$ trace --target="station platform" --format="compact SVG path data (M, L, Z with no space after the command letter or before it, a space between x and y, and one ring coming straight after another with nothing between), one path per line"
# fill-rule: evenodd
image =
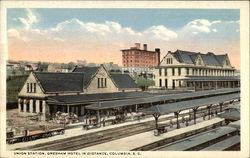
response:
M100 144L85 148L78 150L81 151L129 151L142 146L159 141L164 139L173 137L187 132L188 131L196 130L219 122L225 119L223 119L215 117L214 119L204 121L202 118L197 119L197 124L191 125L187 127L184 126L184 124L180 124L182 128L178 129L173 128L168 130L170 131L169 132L162 134L158 136L154 136L154 132L152 131L146 132L139 134L119 139L105 143Z

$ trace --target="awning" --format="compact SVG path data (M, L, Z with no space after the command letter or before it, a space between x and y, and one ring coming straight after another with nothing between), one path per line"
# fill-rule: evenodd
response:
M223 102L240 98L240 94L238 93L236 94L230 94L217 96L205 98L191 100L189 101L184 101L172 103L164 104L153 106L149 108L142 110L143 113L150 114L166 114L175 112L189 109L212 104Z

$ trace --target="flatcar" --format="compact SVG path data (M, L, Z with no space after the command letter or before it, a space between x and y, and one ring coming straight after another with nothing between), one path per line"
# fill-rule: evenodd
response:
M30 141L38 139L50 137L56 135L61 135L65 133L65 129L63 128L55 128L57 129L47 130L39 130L31 131L25 130L24 135L17 136L13 136L13 134L9 133L7 133L7 137L6 142L9 144L14 144L14 143Z

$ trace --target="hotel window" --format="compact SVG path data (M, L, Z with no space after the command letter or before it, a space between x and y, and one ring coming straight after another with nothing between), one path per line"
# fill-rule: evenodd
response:
M167 58L167 64L172 64L173 63L172 58Z
M178 74L180 77L181 73L181 68L178 68Z
M33 87L32 83L30 83L30 87L29 92L31 93L33 89Z
M167 76L167 68L165 68L165 76Z
M162 69L160 67L159 72L159 76L163 75L162 74Z
M189 75L189 68L186 68L187 75Z
M163 80L159 79L159 87L162 87L162 81Z
M175 68L172 68L172 76L175 76Z

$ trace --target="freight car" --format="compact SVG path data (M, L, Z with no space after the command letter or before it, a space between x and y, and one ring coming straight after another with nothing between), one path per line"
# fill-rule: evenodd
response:
M8 132L7 135L6 143L7 142L9 144L14 144L14 143L30 141L38 139L50 137L56 135L61 135L65 133L65 129L63 128L54 128L56 129L48 130L40 130L30 131L26 130L24 131L24 135L16 136L14 136L12 132Z

